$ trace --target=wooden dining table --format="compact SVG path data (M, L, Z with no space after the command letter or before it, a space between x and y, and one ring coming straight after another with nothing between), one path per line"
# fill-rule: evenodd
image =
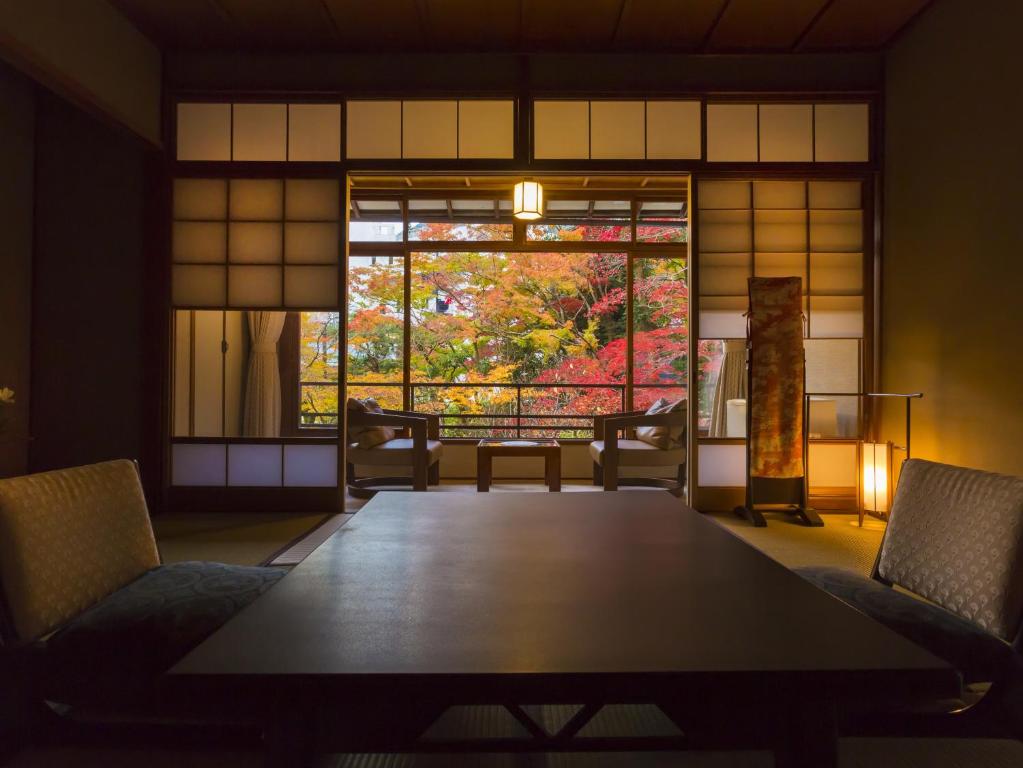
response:
M959 694L960 678L948 664L813 585L663 490L565 493L380 493L286 577L180 661L165 678L164 694L194 712L230 708L262 719L276 763L301 765L316 751L655 749L772 749L781 765L832 766L836 761L837 719L842 709ZM446 709L458 705L502 705L529 730L529 739L423 741L422 734ZM676 742L651 744L642 738L586 739L579 733L606 704L657 705L683 732ZM529 704L582 704L565 725L552 733L535 724Z

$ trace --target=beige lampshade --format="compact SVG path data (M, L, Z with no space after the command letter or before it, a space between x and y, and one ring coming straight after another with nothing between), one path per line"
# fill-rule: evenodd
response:
M540 183L526 180L515 184L513 192L513 215L517 218L523 220L535 220L541 218L543 210L543 188Z
M891 443L880 443L864 442L862 453L862 478L863 506L865 510L877 512L888 512L890 508L891 462Z

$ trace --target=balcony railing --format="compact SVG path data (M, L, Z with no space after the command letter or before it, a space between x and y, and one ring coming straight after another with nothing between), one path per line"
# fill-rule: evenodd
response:
M517 438L556 437L563 439L592 439L592 420L595 415L624 411L626 407L626 384L561 383L555 384L418 382L410 384L411 410L439 415L441 424L441 438L477 438L490 437ZM589 409L582 413L565 409L537 410L538 401L550 402L551 397L566 405L583 397L592 398L602 393L606 394L599 410ZM301 414L303 426L336 426L338 414L330 412L306 411ZM402 382L357 381L348 383L349 388L364 389L397 388L395 401L401 401ZM681 385L665 384L637 385L632 389L679 390ZM455 413L445 409L459 401L469 406ZM337 386L331 383L302 382L302 387ZM492 395L480 397L477 393Z

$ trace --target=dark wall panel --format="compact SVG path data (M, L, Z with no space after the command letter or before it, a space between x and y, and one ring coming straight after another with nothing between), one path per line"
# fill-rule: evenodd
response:
M0 172L3 178L0 182L0 386L15 389L15 406L0 406L0 477L23 474L27 465L29 417L30 346L33 218L34 88L29 80L0 61Z
M116 458L138 458L143 444L143 409L144 311L144 150L141 144L113 130L47 92L38 91L35 241L32 349L32 435L30 468L38 471Z

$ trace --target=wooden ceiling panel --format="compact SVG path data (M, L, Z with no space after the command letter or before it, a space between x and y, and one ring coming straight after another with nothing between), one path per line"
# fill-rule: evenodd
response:
M170 3L165 0L110 0L111 4L126 17L142 32L161 45L176 48L227 47L238 43L241 37L226 12L209 0L180 0Z
M299 48L326 49L337 42L337 34L321 0L292 0L285 4L277 0L207 0L212 4L221 8L246 41L259 48Z
M624 0L523 0L523 23L521 48L542 51L591 51L610 48L622 11Z
M800 43L799 50L865 49L881 47L887 43L908 23L931 4L933 0L835 0L826 10Z
M613 51L660 52L760 52L874 49L882 47L933 0L109 0L121 13L164 48L179 49L388 52L609 52Z
M319 0L329 11L340 38L340 48L365 52L406 50L411 51L422 51L427 49L427 42L422 11L416 0Z
M520 26L520 4L519 0L436 0L422 0L425 11L425 21L427 44L430 49L473 51L512 51L518 46Z
M614 44L617 49L640 51L645 50L690 51L698 49L727 0L686 0L682 3L671 0L626 0Z
M820 11L828 5L828 0L788 0L784 3L765 2L761 0L730 0L706 43L706 51L789 50L801 37Z

